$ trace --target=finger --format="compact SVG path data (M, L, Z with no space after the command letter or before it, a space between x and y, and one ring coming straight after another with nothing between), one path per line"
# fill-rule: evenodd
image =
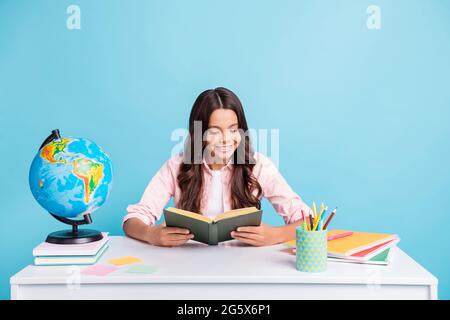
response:
M237 236L250 239L260 240L264 238L264 236L260 234L256 233L246 232L235 232L234 235Z
M174 227L166 227L165 229L167 233L172 233L185 234L189 234L190 232L190 230L189 229Z
M258 243L255 241L254 240L241 237L235 237L235 239L243 243L248 244L254 246L258 246Z
M179 245L185 243L191 239L187 238L189 239L178 239L165 237L162 241L163 242L165 246L174 246Z
M253 240L262 240L263 238L264 237L259 234L255 233L243 232L232 232L231 236L233 237L237 237L242 238Z
M186 239L182 240L173 240L175 241L170 240L167 242L171 245L177 245L177 246L181 244L185 243L189 241L189 239Z
M189 240L193 238L193 235L174 234L173 234L168 234L166 238L167 240L172 241L180 241L184 240L185 241Z
M188 241L186 240L184 241L169 241L166 243L170 246L180 246L186 243Z
M259 226L248 226L244 227L241 227L237 228L237 231L240 232L246 232L255 233L259 233L261 229Z

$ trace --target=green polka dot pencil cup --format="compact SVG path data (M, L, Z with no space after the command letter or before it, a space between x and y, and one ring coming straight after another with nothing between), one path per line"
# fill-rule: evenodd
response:
M296 227L296 269L303 272L322 272L326 271L327 265L327 230L309 231L304 230L300 227Z

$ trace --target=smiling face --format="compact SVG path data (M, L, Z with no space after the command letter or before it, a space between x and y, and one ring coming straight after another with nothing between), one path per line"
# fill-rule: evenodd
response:
M205 138L207 145L208 152L207 153L210 157L210 163L221 164L226 164L234 153L242 139L239 131L239 127L237 115L233 110L221 108L213 111L209 119L208 128L205 134Z

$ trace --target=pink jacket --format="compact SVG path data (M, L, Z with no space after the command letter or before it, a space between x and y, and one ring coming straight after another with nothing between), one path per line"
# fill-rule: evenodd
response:
M180 165L183 159L182 155L175 155L163 164L163 165L149 183L138 203L127 206L127 215L124 217L123 222L131 218L137 218L148 225L153 224L161 217L163 210L173 196L175 205L177 207L181 191L178 186L177 181L177 177ZM262 196L268 199L278 214L282 216L286 224L292 223L302 218L301 210L303 209L305 215L311 215L312 211L290 187L271 160L256 151L254 157L255 157L256 163L253 169L253 173L261 186L262 190ZM231 171L233 164L230 163L222 168L223 198L224 211L231 210L229 181L231 177ZM204 184L201 213L205 213L208 201L211 179L211 170L204 160L203 163Z

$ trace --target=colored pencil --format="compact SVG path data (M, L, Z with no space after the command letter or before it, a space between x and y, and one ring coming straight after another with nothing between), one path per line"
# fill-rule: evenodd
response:
M301 210L302 216L302 221L303 219L302 225L302 229L305 230L305 227L307 231L306 220L305 222L305 217L303 209Z
M336 212L337 208L337 206L332 212L330 216L326 222L323 228L325 230L327 229L328 225L334 216Z
M314 201L313 204L313 209L314 219L317 219L317 214L316 205Z
M325 209L323 206L318 216L316 221L315 222L314 228L313 231L320 230L318 229L317 229L321 220L323 213L327 210L327 206Z
M327 241L329 241L345 237L353 235L353 232L344 232L346 233L338 234L333 236L329 236L327 237Z

